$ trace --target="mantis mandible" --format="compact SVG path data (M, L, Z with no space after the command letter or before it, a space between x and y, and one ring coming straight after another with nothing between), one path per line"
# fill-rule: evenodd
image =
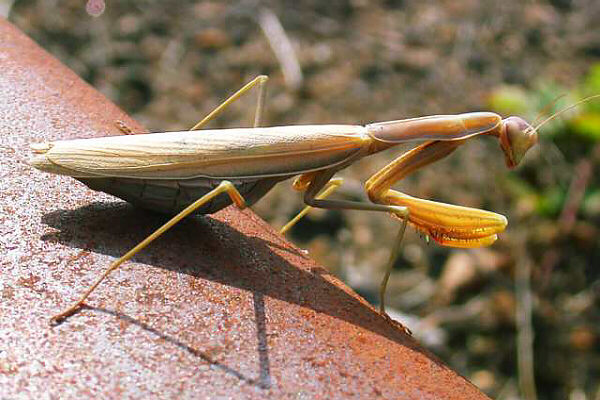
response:
M286 231L312 207L331 209L364 210L390 213L401 221L398 235L392 250L380 288L380 313L385 316L385 290L392 267L398 255L407 222L443 246L470 248L490 245L507 226L506 217L496 213L417 198L392 189L392 185L416 170L444 158L471 138L483 135L498 138L508 168L514 168L537 141L537 129L518 117L503 118L493 112L476 112L454 115L440 115L360 125L306 125L271 127L261 127L267 76L258 76L218 107L189 131L103 137L32 144L31 148L37 155L32 158L31 165L42 171L74 177L93 189L111 194L141 207L175 215L173 218L109 266L76 302L51 319L52 323L58 323L76 312L91 293L107 276L179 221L192 213L207 214L213 213L233 203L240 208L252 205L266 194L276 183L297 176L292 187L304 193L305 210L281 230ZM401 155L366 181L365 190L370 202L327 199L344 181L333 176L361 158L386 150L398 144L413 141L425 142ZM198 130L219 114L230 104L253 87L258 87L258 99L253 128Z

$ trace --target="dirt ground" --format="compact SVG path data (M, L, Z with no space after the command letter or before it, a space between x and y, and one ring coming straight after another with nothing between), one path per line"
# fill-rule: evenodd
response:
M322 1L131 1L107 2L101 15L103 1L90 0L87 10L82 1L25 1L12 3L9 19L152 131L188 129L243 84L260 74L269 74L267 125L322 123L360 124L426 115L485 110L500 112L514 111L530 121L557 96L565 93L558 106L590 93L591 71L600 64L600 2L589 0L561 0L530 2L481 0L439 1L380 0ZM514 172L506 169L496 139L477 138L443 161L416 173L395 186L412 195L506 214L510 225L491 248L459 251L429 243L411 228L404 242L404 249L391 278L388 301L394 316L408 323L422 343L491 396L501 399L538 398L598 398L600 392L599 316L600 267L600 138L577 135L569 120L581 117L576 110L541 134L540 144ZM370 301L376 303L379 283L399 222L387 216L364 212L317 212L306 218L291 232L289 237ZM301 196L284 182L253 208L274 226L281 226L302 208ZM411 146L405 146L362 161L344 171L348 196L358 199L367 178ZM251 126L255 96L242 99L210 126L215 127ZM578 122L598 125L600 106ZM277 55L274 50L287 38L292 45ZM522 355L534 354L531 363Z

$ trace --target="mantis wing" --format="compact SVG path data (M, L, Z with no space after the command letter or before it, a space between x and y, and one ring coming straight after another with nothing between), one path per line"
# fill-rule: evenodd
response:
M79 178L110 177L152 179L186 179L198 177L223 178L241 178L292 175L337 165L357 154L370 139L362 126L348 125L303 125L279 127L170 132L140 135L129 135L53 142L31 147L40 154L30 161L34 167L45 171Z

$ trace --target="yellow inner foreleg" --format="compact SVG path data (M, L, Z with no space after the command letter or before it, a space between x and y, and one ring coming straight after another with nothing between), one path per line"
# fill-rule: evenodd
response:
M409 210L408 219L412 226L426 234L438 243L445 246L467 248L487 246L493 243L497 238L497 233L504 231L507 224L506 218L502 215L487 211L473 208L459 206L421 199L390 189L391 185L402 179L419 168L430 164L452 153L457 147L464 143L464 139L452 141L431 141L415 148L396 159L370 178L366 184L367 193L374 203L402 206Z

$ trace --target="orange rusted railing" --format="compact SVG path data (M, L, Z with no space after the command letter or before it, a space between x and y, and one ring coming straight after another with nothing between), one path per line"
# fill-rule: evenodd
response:
M30 142L118 134L117 120L142 133L143 128L6 21L0 19L0 129L1 149L0 256L0 397L34 397L48 392L53 397L103 397L126 398L209 397L256 398L270 397L337 398L486 398L478 389L419 346L417 342L380 316L370 305L293 246L250 211L241 212L231 207L210 217L190 218L169 232L107 281L90 299L88 307L58 327L50 328L47 319L76 297L109 263L165 220L98 193L73 180L40 173L27 165Z

